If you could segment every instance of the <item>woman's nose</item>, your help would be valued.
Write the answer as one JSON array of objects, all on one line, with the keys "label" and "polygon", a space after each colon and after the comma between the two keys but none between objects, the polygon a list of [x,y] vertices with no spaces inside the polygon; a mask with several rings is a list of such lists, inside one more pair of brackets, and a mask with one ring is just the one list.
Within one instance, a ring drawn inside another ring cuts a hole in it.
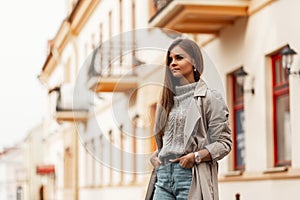
[{"label": "woman's nose", "polygon": [[176,60],[174,58],[171,62],[170,66],[176,66],[177,64]]}]

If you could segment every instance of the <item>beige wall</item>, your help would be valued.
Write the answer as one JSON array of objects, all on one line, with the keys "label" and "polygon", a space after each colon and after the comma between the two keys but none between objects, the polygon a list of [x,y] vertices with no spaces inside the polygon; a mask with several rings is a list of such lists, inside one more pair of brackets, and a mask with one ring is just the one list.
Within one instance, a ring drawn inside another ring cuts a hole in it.
[{"label": "beige wall", "polygon": [[243,182],[221,183],[220,188],[221,193],[220,200],[234,199],[236,193],[240,193],[240,200],[251,200],[255,199],[260,200],[272,200],[289,199],[294,200],[299,199],[297,195],[300,188],[300,180],[280,180],[276,181],[255,181]]},{"label": "beige wall", "polygon": [[[300,26],[293,20],[300,18],[298,10],[300,6],[300,2],[296,0],[284,0],[280,1],[275,1],[249,17],[237,20],[232,26],[222,30],[218,38],[204,47],[223,75],[223,79],[226,79],[226,75],[232,72],[242,66],[249,74],[246,80],[245,89],[250,89],[252,80],[255,91],[254,96],[248,93],[244,95],[246,158],[246,170],[243,177],[247,177],[252,172],[258,173],[257,180],[261,177],[263,172],[267,169],[273,166],[273,132],[271,84],[271,66],[269,54],[288,44],[299,53],[300,47],[300,42],[299,38],[300,30]],[[221,199],[233,199],[236,192],[242,192],[241,199],[267,199],[278,200],[284,198],[297,199],[297,195],[299,187],[298,179],[293,181],[289,180],[278,180],[255,181],[247,182],[237,177],[235,182],[222,182],[220,187],[221,191]],[[299,168],[300,149],[298,145],[300,128],[298,121],[300,116],[298,99],[300,99],[299,92],[300,83],[299,76],[290,75],[290,102],[291,118],[292,140],[292,169]],[[293,67],[299,69],[299,56],[296,57]],[[232,165],[229,161],[227,164],[230,170]],[[284,178],[287,174],[281,173]],[[221,168],[222,174],[226,173]],[[258,194],[262,196],[257,197]]]},{"label": "beige wall", "polygon": [[[225,79],[225,75],[243,66],[249,74],[245,84],[245,88],[250,88],[252,79],[254,81],[255,95],[245,94],[246,134],[247,143],[252,144],[256,143],[259,148],[254,153],[252,149],[247,150],[247,159],[249,159],[246,169],[253,170],[261,170],[267,168],[267,153],[266,146],[268,142],[266,140],[268,134],[272,133],[267,127],[270,122],[269,118],[270,106],[270,93],[269,89],[271,76],[270,72],[270,62],[267,55],[288,43],[295,49],[299,49],[299,41],[297,41],[297,36],[300,32],[300,28],[295,24],[292,26],[281,19],[287,15],[283,13],[296,13],[289,8],[299,7],[298,1],[286,0],[273,3],[246,19],[240,19],[231,27],[227,28],[221,32],[220,37],[204,48],[223,74],[223,79]],[[296,83],[294,80],[291,84],[291,94]],[[297,107],[294,103],[290,107]],[[259,158],[257,158],[256,153],[259,153]],[[292,75],[290,79],[296,79]],[[252,113],[255,109],[255,115]],[[255,163],[249,162],[255,160]]]}]

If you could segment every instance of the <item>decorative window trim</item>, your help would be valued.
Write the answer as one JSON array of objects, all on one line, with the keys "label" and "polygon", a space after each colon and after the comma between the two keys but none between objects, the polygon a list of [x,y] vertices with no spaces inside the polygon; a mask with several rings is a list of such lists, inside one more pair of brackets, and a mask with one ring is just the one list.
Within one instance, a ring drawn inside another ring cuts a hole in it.
[{"label": "decorative window trim", "polygon": [[[282,68],[281,65],[279,67],[279,74],[276,74],[276,64],[275,62],[279,60],[280,63],[281,63],[281,55],[278,53],[271,55],[271,59],[272,81],[272,89],[273,119],[273,130],[274,146],[273,150],[274,156],[274,167],[289,166],[291,165],[291,160],[279,160],[278,155],[278,141],[277,118],[277,114],[276,101],[277,99],[286,95],[289,95],[289,78],[287,72],[282,72]],[[275,80],[278,79],[280,80]]]},{"label": "decorative window trim", "polygon": [[234,150],[233,157],[233,169],[237,171],[242,171],[245,169],[245,165],[238,165],[237,162],[237,157],[236,153],[237,149],[237,139],[236,120],[236,113],[239,111],[244,110],[244,98],[242,93],[237,90],[241,90],[240,86],[238,86],[236,78],[233,72],[231,76],[232,78],[232,105],[233,113],[232,117],[233,121],[233,152]]}]

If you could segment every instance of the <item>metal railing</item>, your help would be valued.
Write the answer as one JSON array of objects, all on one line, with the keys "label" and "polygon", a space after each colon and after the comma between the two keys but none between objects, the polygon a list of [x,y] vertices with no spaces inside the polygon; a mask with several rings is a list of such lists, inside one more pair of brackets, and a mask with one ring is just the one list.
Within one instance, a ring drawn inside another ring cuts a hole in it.
[{"label": "metal railing", "polygon": [[96,48],[91,56],[91,58],[88,69],[88,77],[90,78],[96,76],[106,77],[115,76],[121,76],[127,74],[131,75],[135,75],[135,67],[136,67],[145,63],[141,61],[135,56],[134,47],[130,44],[124,44],[121,48],[125,50],[120,54],[120,45],[113,42],[109,44],[103,44]]}]

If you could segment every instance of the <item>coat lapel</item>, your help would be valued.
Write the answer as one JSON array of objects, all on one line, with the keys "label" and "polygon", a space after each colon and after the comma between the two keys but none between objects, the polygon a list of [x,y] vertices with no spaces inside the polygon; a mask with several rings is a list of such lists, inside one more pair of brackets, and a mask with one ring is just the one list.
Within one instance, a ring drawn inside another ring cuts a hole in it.
[{"label": "coat lapel", "polygon": [[199,119],[201,118],[202,114],[200,110],[201,105],[201,101],[199,101],[199,105],[197,105],[198,98],[201,96],[205,96],[206,95],[207,87],[206,83],[201,79],[200,79],[196,87],[194,94],[194,98],[192,99],[188,109],[184,128],[184,146],[186,150],[188,143],[188,142],[196,126]]},{"label": "coat lapel", "polygon": [[196,99],[192,99],[189,107],[187,111],[186,121],[184,127],[184,145],[186,148],[187,143],[193,132],[197,123],[201,116],[200,110],[199,109],[197,105]]}]

